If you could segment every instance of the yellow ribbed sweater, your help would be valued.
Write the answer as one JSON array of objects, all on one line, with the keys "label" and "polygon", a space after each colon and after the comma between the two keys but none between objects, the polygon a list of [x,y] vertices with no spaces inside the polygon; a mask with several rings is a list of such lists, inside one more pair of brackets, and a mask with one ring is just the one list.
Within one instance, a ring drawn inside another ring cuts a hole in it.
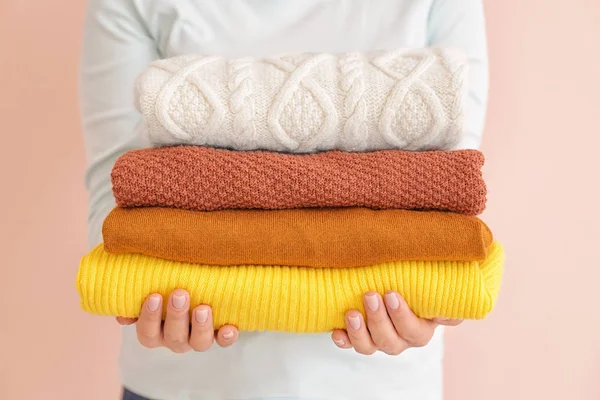
[{"label": "yellow ribbed sweater", "polygon": [[165,260],[137,254],[109,254],[100,244],[82,259],[77,278],[77,288],[81,296],[83,310],[96,314],[129,317],[137,317],[144,299],[150,294],[159,293],[166,296],[176,288],[186,289],[191,295],[191,308],[203,303],[212,306],[215,328],[230,323],[245,331],[327,332],[344,326],[344,312],[353,309],[364,311],[362,297],[369,289],[383,293],[389,290],[398,290],[416,314],[422,318],[442,317],[464,319],[481,319],[491,311],[497,298],[502,274],[504,255],[502,246],[494,241],[485,261],[402,261],[355,268],[319,268],[276,266],[207,266]]}]

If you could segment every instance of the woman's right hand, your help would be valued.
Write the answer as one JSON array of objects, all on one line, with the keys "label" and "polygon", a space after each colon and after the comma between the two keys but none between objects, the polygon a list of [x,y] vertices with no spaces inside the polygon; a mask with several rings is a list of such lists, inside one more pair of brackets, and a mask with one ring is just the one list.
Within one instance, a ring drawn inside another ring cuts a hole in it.
[{"label": "woman's right hand", "polygon": [[162,323],[163,300],[161,294],[153,294],[147,297],[142,307],[139,319],[117,317],[117,322],[122,325],[136,324],[137,337],[140,343],[148,348],[166,347],[177,353],[184,353],[192,350],[201,352],[209,349],[215,340],[222,347],[228,347],[238,339],[238,329],[231,325],[224,325],[216,333],[213,325],[211,308],[206,305],[199,305],[193,311],[191,321],[189,310],[190,306],[189,295],[185,290],[176,289],[169,296],[165,321]]}]

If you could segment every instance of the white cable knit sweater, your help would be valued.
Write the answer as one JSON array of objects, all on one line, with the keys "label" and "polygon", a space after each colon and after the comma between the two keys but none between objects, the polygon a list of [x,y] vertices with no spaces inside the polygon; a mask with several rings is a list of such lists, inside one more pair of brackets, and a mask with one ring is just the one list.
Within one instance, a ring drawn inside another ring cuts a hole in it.
[{"label": "white cable knit sweater", "polygon": [[136,83],[137,103],[148,127],[151,142],[156,145],[195,144],[244,150],[259,149],[289,152],[311,152],[325,150],[365,151],[396,148],[410,150],[451,149],[459,142],[463,129],[463,113],[467,92],[467,63],[462,53],[440,48],[383,52],[334,54],[320,53],[297,53],[259,59],[249,58],[227,59],[215,56],[185,55],[153,62]]}]

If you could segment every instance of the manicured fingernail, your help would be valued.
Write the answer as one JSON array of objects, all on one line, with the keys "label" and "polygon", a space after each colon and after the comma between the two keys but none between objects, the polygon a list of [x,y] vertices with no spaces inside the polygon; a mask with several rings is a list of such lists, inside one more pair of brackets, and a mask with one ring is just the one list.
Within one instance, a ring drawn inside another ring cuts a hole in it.
[{"label": "manicured fingernail", "polygon": [[184,295],[173,295],[172,300],[173,306],[175,309],[179,309],[183,308],[186,302],[186,299]]},{"label": "manicured fingernail", "polygon": [[233,338],[234,334],[234,332],[232,331],[228,331],[224,333],[223,334],[223,338],[227,340],[229,340]]},{"label": "manicured fingernail", "polygon": [[153,295],[149,297],[147,306],[149,311],[154,312],[155,312],[158,310],[160,303],[160,296],[156,295]]},{"label": "manicured fingernail", "polygon": [[348,319],[350,327],[354,330],[359,330],[361,324],[360,321],[360,317],[358,316],[349,316]]},{"label": "manicured fingernail", "polygon": [[390,309],[395,310],[399,307],[399,302],[398,295],[395,293],[389,292],[391,293],[386,293],[384,297],[385,299],[386,304]]},{"label": "manicured fingernail", "polygon": [[442,324],[450,320],[449,318],[445,318],[441,317],[443,318],[434,318],[433,320],[435,323]]},{"label": "manicured fingernail", "polygon": [[208,309],[200,309],[195,311],[195,318],[198,323],[203,324],[207,322],[208,318]]},{"label": "manicured fingernail", "polygon": [[377,295],[373,294],[371,294],[365,296],[366,302],[368,307],[370,311],[375,312],[378,310],[379,306],[379,301]]},{"label": "manicured fingernail", "polygon": [[337,343],[335,344],[339,346],[343,346],[345,345],[345,341],[342,339],[334,339],[334,342]]}]

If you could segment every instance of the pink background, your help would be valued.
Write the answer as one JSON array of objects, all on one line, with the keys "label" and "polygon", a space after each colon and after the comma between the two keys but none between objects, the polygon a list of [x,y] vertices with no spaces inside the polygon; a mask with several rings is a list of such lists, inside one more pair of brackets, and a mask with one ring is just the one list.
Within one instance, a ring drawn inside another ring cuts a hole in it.
[{"label": "pink background", "polygon": [[[543,399],[600,399],[600,321],[597,296],[600,265],[596,250],[600,246],[599,179],[600,58],[598,52],[600,5],[596,0],[504,0],[486,2],[492,79],[487,128],[483,148],[488,160],[485,170],[490,191],[488,207],[484,217],[507,249],[505,281],[497,309],[485,322],[469,322],[447,333],[446,400]],[[112,319],[89,316],[80,311],[74,281],[79,258],[85,251],[86,194],[83,187],[84,155],[76,102],[76,71],[84,2],[58,1],[4,1],[0,2],[0,123],[3,128],[0,163],[0,241],[3,259],[0,265],[0,303],[3,315],[0,324],[0,399],[116,399],[119,391],[116,365],[120,331]]]}]

